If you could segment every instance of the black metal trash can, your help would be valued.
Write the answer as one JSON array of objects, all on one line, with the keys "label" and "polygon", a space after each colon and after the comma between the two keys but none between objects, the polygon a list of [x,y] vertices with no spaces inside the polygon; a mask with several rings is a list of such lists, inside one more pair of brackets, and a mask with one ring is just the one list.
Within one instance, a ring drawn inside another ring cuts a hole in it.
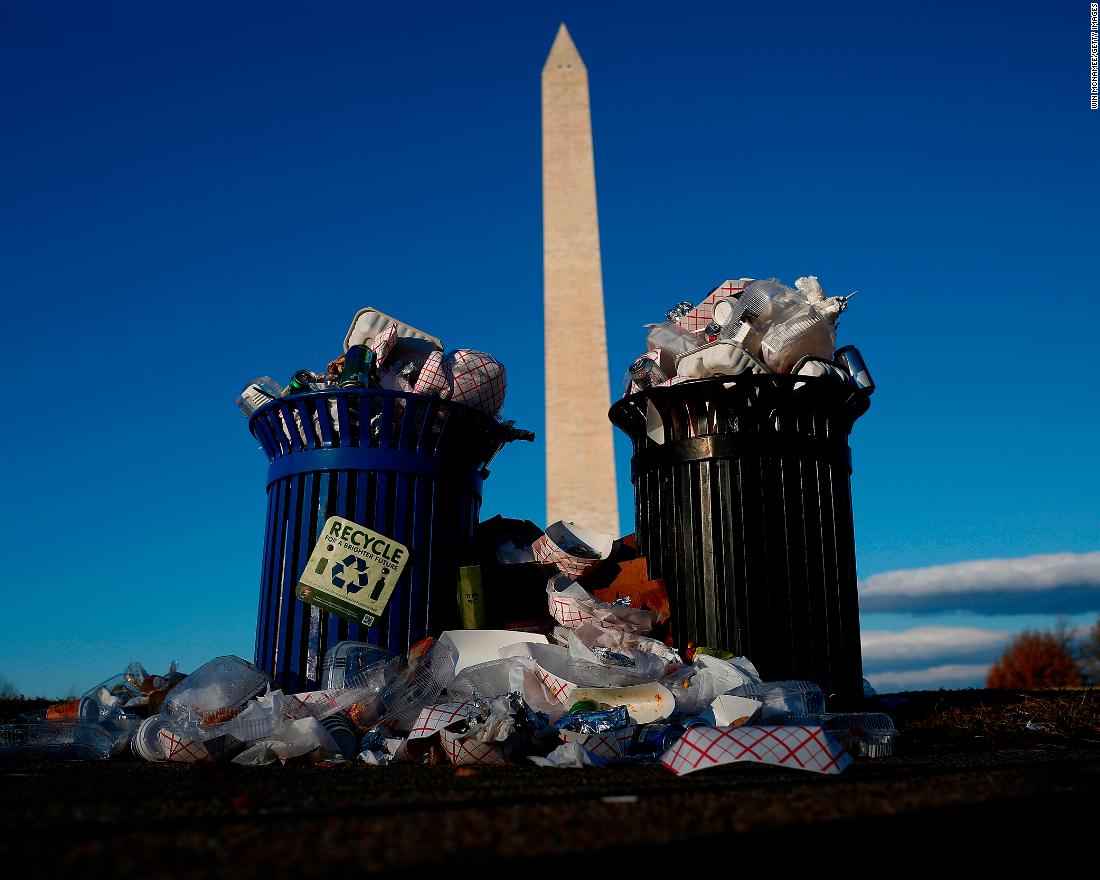
[{"label": "black metal trash can", "polygon": [[[507,441],[532,436],[464,405],[428,396],[375,389],[344,389],[293,395],[263,406],[250,418],[250,428],[270,460],[267,482],[268,504],[254,660],[288,694],[318,688],[325,651],[343,639],[364,641],[401,653],[426,636],[457,626],[456,571],[477,527],[487,464]],[[294,589],[329,516],[342,516],[408,546],[410,556],[382,617],[368,628],[298,600]]]},{"label": "black metal trash can", "polygon": [[[632,466],[638,547],[649,563],[651,577],[663,577],[669,592],[672,634],[681,650],[691,643],[730,650],[749,657],[767,680],[808,679],[844,702],[862,697],[862,675],[848,437],[854,421],[869,408],[869,393],[833,379],[768,374],[717,378],[645,390],[615,403],[608,413],[612,422],[630,436],[634,447]],[[661,430],[663,444],[648,436]]]}]

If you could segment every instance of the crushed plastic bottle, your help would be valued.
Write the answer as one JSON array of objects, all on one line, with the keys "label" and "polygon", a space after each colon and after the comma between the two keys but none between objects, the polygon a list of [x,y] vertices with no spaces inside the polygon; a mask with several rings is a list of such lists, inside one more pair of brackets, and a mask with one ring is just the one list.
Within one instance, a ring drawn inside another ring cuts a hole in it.
[{"label": "crushed plastic bottle", "polygon": [[118,750],[118,738],[104,727],[97,724],[81,723],[8,724],[0,725],[0,758],[28,760],[105,760]]}]

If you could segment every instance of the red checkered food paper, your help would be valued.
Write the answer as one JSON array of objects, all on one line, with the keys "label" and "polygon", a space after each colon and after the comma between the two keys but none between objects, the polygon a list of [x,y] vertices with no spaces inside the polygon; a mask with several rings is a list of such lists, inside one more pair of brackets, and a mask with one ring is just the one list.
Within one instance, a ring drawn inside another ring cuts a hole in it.
[{"label": "red checkered food paper", "polygon": [[506,373],[503,365],[490,355],[479,351],[461,349],[449,353],[446,358],[452,385],[452,399],[496,417],[503,407],[506,389]]},{"label": "red checkered food paper", "polygon": [[282,704],[284,714],[289,718],[298,719],[309,716],[320,719],[341,708],[338,698],[342,692],[339,688],[330,690],[321,690],[284,696]]},{"label": "red checkered food paper", "polygon": [[373,338],[369,346],[375,353],[378,366],[384,365],[386,361],[392,352],[398,340],[398,332],[396,323],[393,323],[386,329]]},{"label": "red checkered food paper", "polygon": [[[581,577],[612,556],[616,550],[613,536],[597,532],[572,522],[558,521],[547,527],[544,533],[532,545],[532,552],[538,562],[554,564],[559,570],[573,578]],[[569,551],[582,548],[588,555],[575,555]]]},{"label": "red checkered food paper", "polygon": [[717,765],[741,762],[754,762],[827,774],[838,774],[850,764],[852,759],[842,745],[828,735],[822,727],[787,726],[775,727],[753,726],[731,727],[714,727],[696,725],[691,727],[662,758],[663,765],[679,776]]},{"label": "red checkered food paper", "polygon": [[548,611],[560,625],[569,629],[575,629],[590,623],[603,629],[618,630],[628,633],[649,633],[657,619],[657,613],[644,609],[600,601],[578,584],[572,582],[563,590],[558,590],[554,579],[561,579],[563,575],[555,575],[547,583]]},{"label": "red checkered food paper", "polygon": [[506,374],[503,365],[487,353],[465,349],[461,349],[445,354],[432,351],[425,360],[413,390],[417,393],[437,396],[446,399],[451,399],[496,417],[503,407],[506,389]]},{"label": "red checkered food paper", "polygon": [[563,730],[558,733],[564,743],[578,743],[591,755],[606,759],[614,759],[626,756],[629,752],[637,725],[628,725],[621,729],[595,734],[586,734]]},{"label": "red checkered food paper", "polygon": [[753,279],[742,278],[737,280],[728,280],[708,294],[696,308],[679,319],[678,324],[685,329],[695,332],[702,330],[713,321],[714,306],[718,300],[729,297],[743,291],[745,286]]},{"label": "red checkered food paper", "polygon": [[208,748],[204,741],[193,739],[182,733],[166,727],[159,730],[158,735],[163,751],[166,760],[173,762],[190,763],[213,760],[214,756]]},{"label": "red checkered food paper", "polygon": [[577,684],[566,680],[547,670],[536,661],[534,665],[534,672],[543,684],[550,698],[564,706],[571,706],[574,701],[571,699],[572,695],[578,688]]},{"label": "red checkered food paper", "polygon": [[560,548],[544,534],[537,539],[532,545],[532,552],[537,562],[553,564],[562,572],[574,578],[581,577],[601,563],[604,559],[589,559],[573,556]]},{"label": "red checkered food paper", "polygon": [[415,393],[436,396],[446,399],[450,396],[451,390],[450,374],[446,366],[443,353],[439,351],[432,351],[425,360],[413,389]]},{"label": "red checkered food paper", "polygon": [[551,615],[560,625],[570,629],[575,629],[587,623],[594,622],[596,618],[592,612],[592,603],[588,598],[572,595],[568,592],[557,592],[552,588],[548,588],[548,609]]},{"label": "red checkered food paper", "polygon": [[453,764],[457,766],[478,765],[488,766],[506,764],[512,749],[510,742],[481,742],[465,734],[461,734],[445,729],[439,731],[441,745]]},{"label": "red checkered food paper", "polygon": [[439,704],[423,709],[411,730],[408,739],[413,740],[432,736],[447,726],[466,719],[473,713],[475,707],[472,700]]}]

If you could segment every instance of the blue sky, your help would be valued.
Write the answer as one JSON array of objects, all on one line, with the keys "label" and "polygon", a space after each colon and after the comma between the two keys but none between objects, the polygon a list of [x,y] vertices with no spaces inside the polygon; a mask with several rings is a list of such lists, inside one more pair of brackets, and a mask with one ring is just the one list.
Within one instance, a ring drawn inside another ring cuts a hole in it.
[{"label": "blue sky", "polygon": [[[264,521],[266,464],[233,401],[250,377],[322,366],[337,353],[354,311],[370,304],[459,346],[492,351],[508,368],[507,418],[542,434],[539,71],[560,20],[566,20],[590,73],[612,385],[645,341],[641,325],[731,277],[819,275],[828,293],[862,292],[841,322],[840,341],[860,346],[880,387],[852,439],[859,576],[979,560],[1100,550],[1095,344],[1098,315],[1096,184],[1100,113],[1088,110],[1088,4],[932,3],[903,13],[893,6],[711,3],[426,3],[403,9],[381,4],[196,3],[170,10],[138,3],[44,4],[8,0],[0,12],[0,287],[9,381],[0,447],[6,467],[0,514],[3,591],[9,606],[0,625],[0,676],[27,693],[81,692],[135,658],[158,670],[176,657],[186,669],[222,652],[251,656]],[[1021,614],[970,610],[865,613],[864,629],[878,634],[931,626],[1005,633],[1050,622],[1064,603],[1056,591]],[[512,446],[496,459],[482,511],[543,520],[542,444]],[[617,437],[622,531],[632,531],[627,441]],[[1092,622],[1100,605],[1085,599],[1070,622]],[[966,659],[975,668],[997,654],[989,645]],[[974,670],[931,684],[976,684]],[[894,655],[885,649],[878,672],[899,672]]]}]

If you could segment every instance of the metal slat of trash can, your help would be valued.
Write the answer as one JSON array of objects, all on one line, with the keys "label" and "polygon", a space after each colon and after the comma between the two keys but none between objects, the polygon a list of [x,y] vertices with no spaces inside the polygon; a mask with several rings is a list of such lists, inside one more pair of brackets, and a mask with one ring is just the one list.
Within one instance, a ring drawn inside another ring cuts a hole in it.
[{"label": "metal slat of trash can", "polygon": [[[268,504],[254,660],[288,693],[318,688],[324,652],[341,640],[360,640],[402,653],[422,638],[458,624],[454,595],[456,568],[477,524],[487,463],[516,432],[491,417],[463,405],[427,396],[374,389],[346,389],[297,395],[270,403],[253,414],[249,427],[269,458]],[[343,516],[385,535],[410,548],[409,560],[382,618],[369,629],[302,602],[294,595],[297,581],[329,516]]]},{"label": "metal slat of trash can", "polygon": [[[767,680],[808,679],[844,700],[857,700],[863,695],[848,438],[853,423],[870,406],[867,393],[832,379],[768,375],[718,378],[649,389],[620,400],[609,411],[610,418],[633,442],[632,477],[639,551],[648,559],[651,577],[664,577],[669,592],[672,633],[679,649],[690,643],[727,649],[750,657]],[[665,443],[657,443],[646,434],[656,423],[664,427]]]}]

